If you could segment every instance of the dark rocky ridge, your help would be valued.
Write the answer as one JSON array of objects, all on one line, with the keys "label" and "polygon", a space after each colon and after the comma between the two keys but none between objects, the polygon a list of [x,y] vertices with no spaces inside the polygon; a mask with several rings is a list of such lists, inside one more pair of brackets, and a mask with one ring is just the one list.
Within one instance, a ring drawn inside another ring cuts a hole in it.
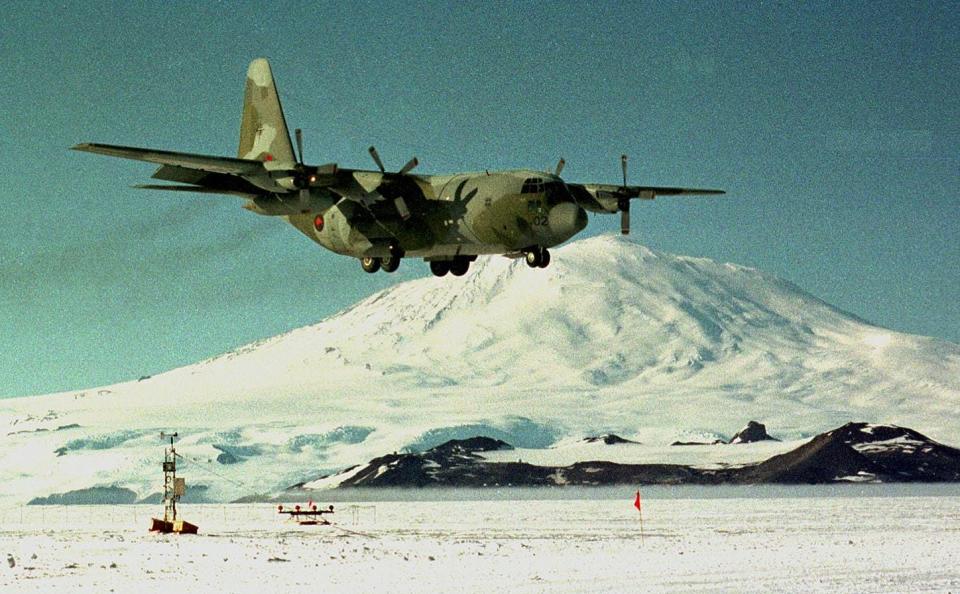
[{"label": "dark rocky ridge", "polygon": [[710,442],[675,441],[670,446],[684,446],[707,445],[750,443],[767,440],[780,441],[770,436],[766,431],[765,425],[756,421],[750,420],[746,427],[734,435],[734,437],[727,441],[717,439]]},{"label": "dark rocky ridge", "polygon": [[765,425],[756,421],[751,420],[744,429],[743,429],[727,442],[728,444],[749,443],[768,440],[779,441],[769,435],[766,431]]},{"label": "dark rocky ridge", "polygon": [[624,444],[639,443],[634,441],[623,438],[618,435],[610,433],[598,436],[592,436],[584,438],[583,441],[587,443],[595,443],[601,441],[607,445]]},{"label": "dark rocky ridge", "polygon": [[[522,462],[489,462],[474,452],[511,448],[507,443],[482,437],[465,440],[452,440],[423,453],[392,454],[374,459],[361,470],[344,479],[339,488],[362,487],[464,487],[653,484],[820,484],[844,482],[937,482],[960,481],[960,450],[938,443],[911,429],[849,422],[840,428],[821,434],[792,451],[752,464],[715,468],[665,464],[622,464],[604,461],[580,462],[565,467],[539,466]],[[758,423],[747,438],[767,433]]]}]

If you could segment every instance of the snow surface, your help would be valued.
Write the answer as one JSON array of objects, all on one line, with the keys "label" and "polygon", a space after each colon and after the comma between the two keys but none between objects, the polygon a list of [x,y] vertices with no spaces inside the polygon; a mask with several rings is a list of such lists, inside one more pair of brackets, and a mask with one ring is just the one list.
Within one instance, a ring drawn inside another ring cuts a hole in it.
[{"label": "snow surface", "polygon": [[200,536],[149,535],[145,528],[160,506],[0,508],[0,591],[11,594],[58,591],[167,593],[248,592],[641,592],[956,592],[960,587],[960,493],[956,488],[933,496],[920,490],[888,490],[886,486],[847,486],[843,497],[837,489],[789,490],[743,499],[743,491],[695,490],[674,499],[667,490],[643,490],[643,539],[631,490],[580,500],[397,501],[335,504],[337,526],[302,527],[278,518],[274,507],[237,505],[182,506],[185,518],[200,525]]},{"label": "snow surface", "polygon": [[[240,348],[221,356],[146,379],[56,395],[0,400],[0,504],[97,486],[120,486],[145,497],[160,490],[161,430],[178,431],[188,485],[203,484],[207,499],[221,502],[253,493],[273,492],[406,448],[427,448],[452,438],[486,435],[532,451],[557,445],[547,456],[573,452],[560,446],[587,436],[615,433],[654,449],[593,449],[583,455],[641,461],[666,452],[678,457],[707,452],[701,463],[762,459],[774,445],[741,444],[708,450],[664,450],[665,444],[699,435],[724,437],[751,419],[764,423],[773,437],[799,441],[852,420],[908,426],[950,444],[960,432],[960,345],[881,329],[832,307],[783,280],[750,268],[657,252],[613,235],[580,240],[555,251],[551,267],[541,270],[502,258],[480,258],[464,278],[426,278],[394,285],[319,323]],[[523,459],[533,460],[537,454],[523,450]]]}]

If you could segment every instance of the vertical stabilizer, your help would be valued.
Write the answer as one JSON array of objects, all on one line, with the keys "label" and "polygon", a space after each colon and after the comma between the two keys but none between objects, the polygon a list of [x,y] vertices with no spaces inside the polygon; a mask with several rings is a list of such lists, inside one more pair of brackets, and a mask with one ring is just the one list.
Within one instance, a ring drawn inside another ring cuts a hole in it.
[{"label": "vertical stabilizer", "polygon": [[246,81],[238,153],[238,157],[292,166],[296,161],[270,65],[266,59],[260,58],[252,61],[249,66]]}]

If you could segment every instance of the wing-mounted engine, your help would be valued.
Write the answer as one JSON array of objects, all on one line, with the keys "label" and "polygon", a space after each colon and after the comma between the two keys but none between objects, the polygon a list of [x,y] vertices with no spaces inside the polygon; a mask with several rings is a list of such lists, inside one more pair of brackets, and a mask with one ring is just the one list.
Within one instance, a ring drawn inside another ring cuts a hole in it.
[{"label": "wing-mounted engine", "polygon": [[408,174],[420,163],[414,155],[397,173],[387,171],[375,147],[371,146],[368,151],[380,172],[354,172],[354,177],[365,193],[361,200],[377,218],[398,218],[406,222],[415,215],[422,215],[424,203],[424,192],[414,177]]},{"label": "wing-mounted engine", "polygon": [[[621,232],[625,235],[630,233],[630,200],[635,199],[653,200],[658,196],[683,195],[710,195],[725,194],[723,190],[670,187],[646,186],[627,186],[627,154],[620,157],[623,180],[622,185],[604,184],[582,184],[568,183],[567,185],[577,202],[585,209],[593,212],[604,213],[621,213]],[[563,165],[557,165],[559,170]]]}]

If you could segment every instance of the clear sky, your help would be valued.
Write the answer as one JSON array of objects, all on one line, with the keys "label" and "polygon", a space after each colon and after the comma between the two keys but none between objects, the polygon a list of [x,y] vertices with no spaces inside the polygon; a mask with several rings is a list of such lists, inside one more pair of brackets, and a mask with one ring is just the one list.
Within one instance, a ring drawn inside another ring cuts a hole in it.
[{"label": "clear sky", "polygon": [[[717,187],[729,191],[722,199],[657,200],[634,208],[634,232],[652,249],[747,264],[781,276],[835,305],[888,328],[960,342],[960,18],[956,2],[491,3],[79,2],[48,4],[5,2],[0,28],[0,149],[5,157],[0,176],[0,396],[26,395],[94,386],[153,374],[318,320],[385,286],[429,273],[421,261],[404,262],[397,274],[366,275],[354,260],[328,253],[280,221],[250,214],[236,198],[151,192],[128,188],[149,179],[153,166],[66,150],[77,142],[101,142],[224,155],[236,153],[245,71],[251,58],[270,58],[290,127],[304,128],[307,162],[369,168],[367,146],[374,143],[390,168],[418,155],[422,173],[522,167],[552,168],[561,155],[568,160],[564,176],[573,181],[618,182],[620,153],[631,155],[631,183]],[[593,217],[587,235],[617,230],[617,216]]]}]

